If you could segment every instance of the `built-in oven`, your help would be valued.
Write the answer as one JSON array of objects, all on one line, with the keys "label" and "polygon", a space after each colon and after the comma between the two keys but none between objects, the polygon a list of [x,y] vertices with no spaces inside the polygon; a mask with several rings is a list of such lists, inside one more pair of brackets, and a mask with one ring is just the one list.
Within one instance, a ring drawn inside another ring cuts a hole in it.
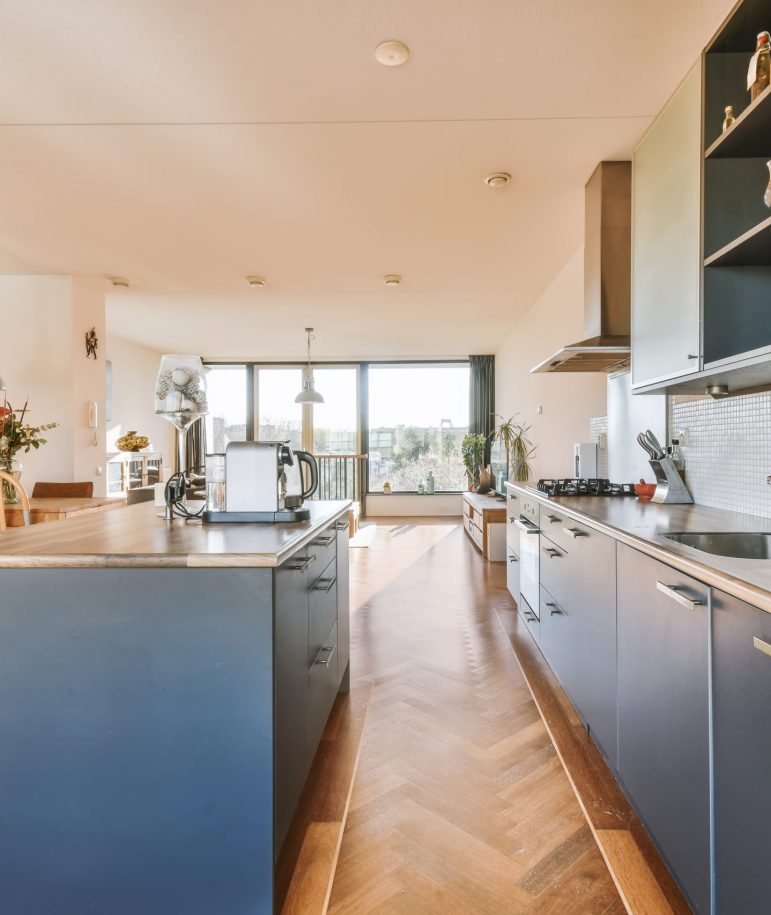
[{"label": "built-in oven", "polygon": [[539,513],[537,500],[522,496],[520,503],[520,513],[515,523],[519,531],[520,597],[528,605],[522,607],[523,614],[527,617],[528,613],[538,619],[540,600],[539,563],[539,540],[540,528],[538,523]]}]

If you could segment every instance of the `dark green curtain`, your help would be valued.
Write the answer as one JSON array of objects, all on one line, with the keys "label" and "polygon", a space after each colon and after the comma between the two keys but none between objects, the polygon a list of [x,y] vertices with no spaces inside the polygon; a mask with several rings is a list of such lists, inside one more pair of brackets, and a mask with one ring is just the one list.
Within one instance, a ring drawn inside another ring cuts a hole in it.
[{"label": "dark green curtain", "polygon": [[470,384],[469,431],[473,433],[481,433],[488,437],[485,453],[485,465],[490,463],[491,436],[494,429],[495,397],[495,355],[473,355],[469,357],[470,367]]}]

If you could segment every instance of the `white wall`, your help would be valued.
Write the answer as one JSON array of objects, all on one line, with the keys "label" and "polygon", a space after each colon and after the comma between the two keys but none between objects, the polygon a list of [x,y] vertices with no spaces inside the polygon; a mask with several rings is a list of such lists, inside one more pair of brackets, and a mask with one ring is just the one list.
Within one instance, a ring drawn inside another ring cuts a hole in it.
[{"label": "white wall", "polygon": [[111,419],[107,424],[107,452],[117,451],[116,439],[132,429],[150,438],[151,450],[163,452],[165,466],[172,466],[176,439],[175,431],[168,421],[154,414],[154,396],[155,384],[161,353],[123,338],[110,334],[107,341],[107,357],[112,365],[112,406]]},{"label": "white wall", "polygon": [[[606,414],[606,375],[602,373],[530,374],[530,369],[547,358],[561,347],[584,339],[583,312],[583,248],[579,248],[534,305],[496,352],[496,410],[505,416],[518,414],[521,421],[532,425],[530,437],[538,447],[534,462],[534,477],[572,477],[572,446],[574,442],[589,441],[589,418]],[[544,410],[541,415],[536,412],[539,406]]]},{"label": "white wall", "polygon": [[47,435],[48,443],[39,450],[17,456],[23,467],[22,481],[29,492],[38,480],[58,481],[93,480],[96,494],[104,493],[105,477],[98,470],[104,466],[104,427],[98,432],[97,447],[91,446],[91,431],[87,426],[87,401],[96,400],[104,416],[105,374],[104,351],[97,361],[86,359],[84,334],[93,326],[104,340],[104,280],[54,276],[0,276],[0,375],[6,381],[8,400],[17,409],[29,398],[29,422],[35,425],[54,422],[61,424]]}]

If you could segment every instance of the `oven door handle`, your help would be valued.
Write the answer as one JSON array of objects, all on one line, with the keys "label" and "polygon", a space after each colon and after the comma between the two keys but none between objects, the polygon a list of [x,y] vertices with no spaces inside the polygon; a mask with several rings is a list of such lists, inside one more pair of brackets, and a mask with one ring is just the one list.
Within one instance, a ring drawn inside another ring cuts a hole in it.
[{"label": "oven door handle", "polygon": [[517,527],[523,532],[527,534],[536,534],[540,533],[540,528],[532,523],[524,521],[520,519],[516,519],[514,522]]}]

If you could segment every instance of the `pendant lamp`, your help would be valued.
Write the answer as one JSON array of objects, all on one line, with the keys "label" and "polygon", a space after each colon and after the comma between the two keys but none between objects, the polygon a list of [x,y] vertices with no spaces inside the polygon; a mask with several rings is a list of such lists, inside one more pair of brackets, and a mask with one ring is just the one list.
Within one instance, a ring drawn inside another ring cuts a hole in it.
[{"label": "pendant lamp", "polygon": [[307,368],[302,391],[295,398],[296,403],[306,404],[324,403],[324,399],[322,395],[314,389],[312,378],[311,359],[311,341],[316,338],[313,334],[313,328],[305,328],[307,339]]}]

